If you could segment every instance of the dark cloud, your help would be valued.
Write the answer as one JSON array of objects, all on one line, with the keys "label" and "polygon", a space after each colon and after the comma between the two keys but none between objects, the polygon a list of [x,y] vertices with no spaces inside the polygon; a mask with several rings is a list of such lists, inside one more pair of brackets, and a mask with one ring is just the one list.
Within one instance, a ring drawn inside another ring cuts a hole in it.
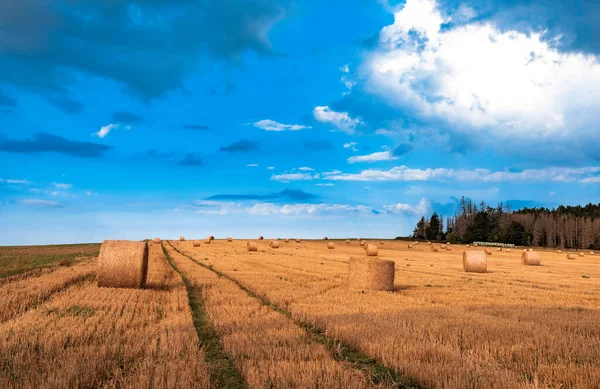
[{"label": "dark cloud", "polygon": [[204,160],[200,153],[187,153],[184,157],[179,163],[180,165],[189,166],[202,166],[204,162]]},{"label": "dark cloud", "polygon": [[312,141],[305,141],[303,144],[304,149],[314,151],[321,151],[334,149],[334,145],[327,141],[318,140],[314,140]]},{"label": "dark cloud", "polygon": [[184,129],[197,130],[208,130],[211,128],[207,125],[188,124],[183,126]]},{"label": "dark cloud", "polygon": [[209,197],[205,200],[220,201],[270,201],[293,202],[305,202],[315,200],[319,196],[300,190],[286,189],[277,193],[263,195],[251,194],[220,194]]},{"label": "dark cloud", "polygon": [[[68,98],[70,86],[77,82],[77,74],[87,74],[113,80],[125,86],[127,90],[145,100],[163,96],[166,92],[183,87],[184,80],[196,67],[199,57],[209,57],[239,63],[243,51],[250,50],[267,55],[272,53],[266,34],[272,25],[283,16],[288,0],[238,0],[216,1],[166,0],[110,0],[22,0],[0,2],[0,25],[2,29],[0,40],[0,82],[5,82],[53,97],[52,103],[60,103],[59,97]],[[234,86],[228,85],[225,92],[231,92]]]},{"label": "dark cloud", "polygon": [[45,133],[37,133],[31,138],[24,140],[13,140],[0,135],[0,151],[15,153],[31,154],[49,152],[54,152],[72,156],[95,158],[103,156],[106,151],[113,147],[89,142],[72,141],[56,135]]},{"label": "dark cloud", "polygon": [[134,123],[141,122],[144,120],[143,119],[136,115],[130,112],[122,111],[118,111],[120,112],[114,112],[113,115],[113,120],[114,122],[125,123]]},{"label": "dark cloud", "polygon": [[219,148],[219,151],[224,152],[250,152],[258,150],[259,142],[253,141],[242,140],[235,142],[228,146]]},{"label": "dark cloud", "polygon": [[394,148],[393,153],[394,156],[402,156],[413,150],[413,146],[411,144],[405,143],[406,144],[401,144]]},{"label": "dark cloud", "polygon": [[5,107],[14,107],[18,104],[17,103],[16,99],[6,95],[0,90],[0,106]]}]

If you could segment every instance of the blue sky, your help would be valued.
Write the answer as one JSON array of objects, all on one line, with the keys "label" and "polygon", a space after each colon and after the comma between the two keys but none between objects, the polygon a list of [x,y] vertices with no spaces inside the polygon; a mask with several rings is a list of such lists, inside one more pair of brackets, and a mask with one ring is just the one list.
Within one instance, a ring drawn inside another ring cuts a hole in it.
[{"label": "blue sky", "polygon": [[461,195],[493,203],[509,201],[513,206],[597,203],[600,193],[600,141],[597,110],[600,99],[600,6],[589,2],[550,2],[409,0],[405,2],[369,1],[196,1],[188,0],[110,1],[29,0],[0,3],[0,244],[60,243],[176,236],[336,236],[393,237],[410,233],[417,219],[434,211],[451,216]]}]

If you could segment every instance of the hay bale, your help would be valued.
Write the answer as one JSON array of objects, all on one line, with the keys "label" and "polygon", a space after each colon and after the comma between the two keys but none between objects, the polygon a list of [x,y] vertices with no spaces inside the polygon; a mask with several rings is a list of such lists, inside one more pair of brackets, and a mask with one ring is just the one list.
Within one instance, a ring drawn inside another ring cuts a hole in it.
[{"label": "hay bale", "polygon": [[560,250],[557,250],[558,255],[559,254],[562,254],[562,250],[558,249]]},{"label": "hay bale", "polygon": [[438,252],[438,248],[433,245],[431,247],[432,252]]},{"label": "hay bale", "polygon": [[431,245],[431,242],[429,241],[426,243],[429,245]]},{"label": "hay bale", "polygon": [[154,238],[153,241],[154,244],[159,244],[161,243],[161,239],[159,238]]},{"label": "hay bale", "polygon": [[180,236],[180,241],[185,241],[185,237],[184,236]]},{"label": "hay bale", "polygon": [[372,244],[366,244],[365,247],[365,251],[368,257],[369,256],[377,256],[378,254],[378,248],[376,245]]},{"label": "hay bale", "polygon": [[502,250],[502,248],[497,248],[497,251],[501,252]]},{"label": "hay bale", "polygon": [[511,250],[512,249],[508,248],[504,250],[507,252],[511,252]]},{"label": "hay bale", "polygon": [[570,253],[566,253],[568,254],[566,255],[567,259],[573,260],[576,259],[574,255]]},{"label": "hay bale", "polygon": [[206,238],[204,242],[206,244],[210,244],[211,243],[211,239],[210,238]]},{"label": "hay bale", "polygon": [[584,252],[580,252],[578,253],[579,257],[584,257],[585,255],[585,253]]},{"label": "hay bale", "polygon": [[263,236],[259,236],[258,239],[259,240],[263,240],[264,239]]},{"label": "hay bale", "polygon": [[360,243],[360,246],[365,246],[365,242],[363,241],[358,242]]},{"label": "hay bale", "polygon": [[492,255],[492,251],[486,248],[487,249],[484,249],[485,254],[488,255]]},{"label": "hay bale", "polygon": [[284,241],[285,243],[289,243],[289,239],[287,238],[285,238]]},{"label": "hay bale", "polygon": [[474,247],[478,247],[478,244],[476,243],[473,244]]},{"label": "hay bale", "polygon": [[346,244],[350,244],[351,243],[350,240],[346,239],[345,242]]},{"label": "hay bale", "polygon": [[351,257],[349,262],[348,279],[348,286],[350,289],[369,290],[381,290],[388,291],[393,290],[395,271],[395,262],[388,260],[383,260],[375,258]]},{"label": "hay bale", "polygon": [[193,243],[193,247],[199,247],[201,246],[201,242],[198,240],[194,240]]},{"label": "hay bale", "polygon": [[300,243],[302,241],[298,238],[296,238],[295,241],[296,243]]},{"label": "hay bale", "polygon": [[247,242],[247,250],[250,251],[257,251],[257,243],[255,242]]},{"label": "hay bale", "polygon": [[330,249],[334,249],[335,247],[335,246],[334,242],[328,242],[327,244],[327,248]]},{"label": "hay bale", "polygon": [[408,244],[407,247],[408,249],[412,249],[413,247],[413,245],[412,244]]},{"label": "hay bale", "polygon": [[452,251],[452,248],[450,246],[446,246],[446,250],[448,251]]},{"label": "hay bale", "polygon": [[384,245],[385,244],[384,241],[380,241],[379,243],[380,245]]},{"label": "hay bale", "polygon": [[227,240],[228,242],[232,242],[233,241],[232,237],[228,237]]},{"label": "hay bale", "polygon": [[328,240],[328,237],[326,236],[322,239],[324,240]]},{"label": "hay bale", "polygon": [[279,245],[279,241],[275,240],[271,242],[270,247],[276,249],[280,247]]},{"label": "hay bale", "polygon": [[140,288],[145,287],[148,269],[148,248],[147,243],[136,241],[114,240],[105,240],[101,246],[98,258],[98,262],[97,283],[98,287]]},{"label": "hay bale", "polygon": [[452,242],[447,242],[446,245],[450,245],[451,243]]},{"label": "hay bale", "polygon": [[468,272],[485,273],[487,270],[487,257],[486,252],[477,251],[473,250],[464,250],[462,259],[463,267],[463,271]]},{"label": "hay bale", "polygon": [[541,262],[540,256],[538,252],[531,252],[527,251],[529,252],[523,252],[521,256],[521,260],[524,265],[533,266],[538,266],[542,263]]},{"label": "hay bale", "polygon": [[466,248],[470,248],[470,245],[468,244],[467,243]]},{"label": "hay bale", "polygon": [[589,254],[590,255],[595,255],[594,251],[590,251]]},{"label": "hay bale", "polygon": [[208,240],[209,238],[211,241],[215,239],[214,236],[209,236]]},{"label": "hay bale", "polygon": [[445,248],[446,250],[446,245],[442,244],[441,246],[440,244],[440,248],[444,250]]},{"label": "hay bale", "polygon": [[528,248],[528,249],[526,250],[530,252],[534,250],[532,248]]}]

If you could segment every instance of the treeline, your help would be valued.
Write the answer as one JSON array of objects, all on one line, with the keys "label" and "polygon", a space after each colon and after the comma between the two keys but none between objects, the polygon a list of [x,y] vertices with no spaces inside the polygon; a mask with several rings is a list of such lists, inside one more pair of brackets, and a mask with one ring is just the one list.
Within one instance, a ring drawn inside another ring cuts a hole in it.
[{"label": "treeline", "polygon": [[483,241],[503,243],[510,243],[521,246],[536,246],[581,249],[600,249],[600,204],[589,204],[585,206],[560,206],[556,209],[538,208],[526,208],[514,211],[501,203],[497,207],[492,207],[482,202],[478,205],[463,197],[460,202],[460,211],[453,217],[447,217],[445,221],[442,216],[435,213],[428,219],[422,217],[417,224],[412,238],[432,240],[445,240],[455,243],[470,243],[476,241]]}]

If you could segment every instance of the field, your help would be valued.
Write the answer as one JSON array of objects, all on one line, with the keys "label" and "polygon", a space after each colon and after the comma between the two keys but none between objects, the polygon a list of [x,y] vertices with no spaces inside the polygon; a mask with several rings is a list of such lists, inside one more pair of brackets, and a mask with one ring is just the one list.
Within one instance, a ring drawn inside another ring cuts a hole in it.
[{"label": "field", "polygon": [[[523,266],[520,261],[521,250],[491,253],[486,274],[463,273],[461,259],[463,248],[453,244],[452,251],[433,252],[424,243],[409,249],[406,242],[386,241],[379,248],[379,258],[395,261],[395,286],[392,292],[348,290],[346,284],[349,257],[365,255],[358,242],[335,241],[335,250],[328,250],[324,241],[282,242],[279,249],[270,248],[267,241],[258,241],[257,252],[247,252],[245,240],[217,241],[194,248],[191,241],[166,241],[150,245],[149,281],[145,290],[96,288],[95,275],[97,245],[91,245],[75,256],[71,245],[28,248],[0,248],[0,269],[11,269],[0,276],[0,388],[69,387],[328,388],[403,387],[462,388],[600,388],[600,256],[588,255],[567,261],[565,254],[541,250],[542,266]],[[2,262],[11,257],[9,266]]]}]

